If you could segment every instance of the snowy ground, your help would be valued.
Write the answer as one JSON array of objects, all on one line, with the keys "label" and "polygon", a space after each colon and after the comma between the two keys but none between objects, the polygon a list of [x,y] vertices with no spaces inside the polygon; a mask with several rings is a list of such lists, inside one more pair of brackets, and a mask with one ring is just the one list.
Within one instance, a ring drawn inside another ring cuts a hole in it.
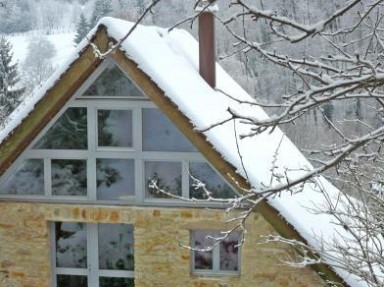
[{"label": "snowy ground", "polygon": [[[74,37],[74,33],[60,33],[62,34],[42,35],[54,45],[56,50],[56,54],[53,60],[53,66],[56,67],[60,66],[71,53],[75,49],[75,45],[73,41]],[[33,31],[22,34],[18,34],[13,36],[6,36],[7,40],[12,44],[13,56],[13,61],[19,63],[19,69],[25,58],[27,54],[27,49],[30,39],[37,36],[39,32]]]}]

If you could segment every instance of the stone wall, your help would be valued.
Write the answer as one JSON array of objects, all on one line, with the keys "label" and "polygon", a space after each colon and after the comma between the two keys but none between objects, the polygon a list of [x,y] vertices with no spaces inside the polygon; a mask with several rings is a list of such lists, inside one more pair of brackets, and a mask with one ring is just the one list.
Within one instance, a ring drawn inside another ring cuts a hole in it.
[{"label": "stone wall", "polygon": [[201,287],[208,286],[219,287],[242,286],[278,287],[325,286],[322,280],[310,269],[292,269],[282,264],[279,259],[284,259],[291,250],[284,249],[280,246],[269,244],[259,244],[262,240],[259,236],[273,233],[272,227],[257,213],[253,213],[247,223],[248,232],[245,243],[241,252],[241,276],[200,277],[190,274],[190,251],[178,246],[179,242],[188,245],[190,241],[190,230],[198,229],[211,229],[215,230],[228,228],[224,222],[231,216],[219,210],[205,209],[141,207],[122,206],[118,207],[79,205],[45,204],[0,202],[0,287],[46,287],[51,286],[51,265],[49,223],[56,221],[84,222],[93,223],[125,223],[134,225],[135,255],[135,286],[146,287],[159,287],[186,286]]}]

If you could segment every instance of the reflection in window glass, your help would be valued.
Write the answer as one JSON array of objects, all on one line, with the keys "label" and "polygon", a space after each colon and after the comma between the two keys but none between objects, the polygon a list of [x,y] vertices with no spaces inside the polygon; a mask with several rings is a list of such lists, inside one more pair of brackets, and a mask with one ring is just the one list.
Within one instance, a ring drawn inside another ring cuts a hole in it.
[{"label": "reflection in window glass", "polygon": [[73,196],[86,196],[87,192],[86,161],[84,160],[52,160],[51,166],[52,168],[51,176],[52,178],[52,195]]},{"label": "reflection in window glass", "polygon": [[66,275],[57,275],[57,287],[88,287],[87,278],[86,276]]},{"label": "reflection in window glass", "polygon": [[132,111],[126,110],[98,110],[97,117],[98,115],[98,146],[111,147],[132,147]]},{"label": "reflection in window glass", "polygon": [[224,240],[220,243],[220,270],[231,271],[238,271],[239,261],[239,249],[237,245],[238,245],[239,241],[239,233],[235,232],[233,232]]},{"label": "reflection in window glass", "polygon": [[43,160],[39,159],[28,159],[23,161],[19,168],[0,186],[0,194],[9,194],[32,195],[44,195],[44,167]]},{"label": "reflection in window glass", "polygon": [[38,142],[34,147],[36,149],[87,149],[87,108],[68,108],[65,112],[54,124],[47,132]]},{"label": "reflection in window glass", "polygon": [[134,287],[134,279],[132,278],[120,278],[100,277],[100,283],[99,287],[114,287],[112,286],[121,287]]},{"label": "reflection in window glass", "polygon": [[81,223],[63,222],[56,222],[55,225],[56,253],[56,261],[57,267],[78,268],[87,268],[87,236],[86,231],[85,224]]},{"label": "reflection in window glass", "polygon": [[[192,235],[194,248],[199,249],[193,251],[194,269],[198,271],[207,270],[213,272],[219,272],[233,274],[238,274],[239,270],[239,249],[238,244],[240,240],[240,232],[233,232],[226,238],[220,241],[218,245],[214,246],[216,242],[215,238],[218,238],[223,236],[222,232],[212,231],[193,231]],[[197,251],[213,247],[214,245],[213,251]]]},{"label": "reflection in window glass", "polygon": [[129,225],[121,224],[99,224],[98,232],[99,236],[99,269],[110,270],[134,270],[134,249],[133,226]]},{"label": "reflection in window glass", "polygon": [[[213,269],[213,252],[211,251],[203,252],[205,251],[194,251],[194,268],[197,269]],[[194,248],[201,249],[209,248],[209,247],[213,246],[214,242],[214,240],[210,238],[207,238],[208,235],[214,236],[214,234],[209,234],[208,232],[204,231],[194,231]]]},{"label": "reflection in window glass", "polygon": [[172,194],[181,196],[182,189],[181,180],[181,162],[169,162],[153,161],[145,162],[146,197],[167,198],[168,196],[158,191],[158,189],[150,187],[151,181],[156,181],[157,187],[167,192]]},{"label": "reflection in window glass", "polygon": [[148,151],[162,151],[185,152],[197,152],[196,148],[189,141],[177,128],[160,110],[156,109],[143,109],[143,150]]},{"label": "reflection in window glass", "polygon": [[132,278],[122,278],[104,277],[100,277],[100,283],[99,287],[114,287],[112,286],[121,287],[134,287],[135,285],[135,280]]},{"label": "reflection in window glass", "polygon": [[103,200],[111,200],[124,199],[124,197],[131,196],[135,195],[135,181],[134,164],[134,160],[128,159],[97,159],[96,163],[97,169],[97,198]]},{"label": "reflection in window glass", "polygon": [[91,86],[87,90],[84,94],[86,96],[100,96],[123,97],[144,97],[141,91],[125,76],[121,70],[114,65],[110,65],[112,66],[107,67]]},{"label": "reflection in window glass", "polygon": [[229,186],[207,163],[203,162],[194,162],[189,164],[189,170],[190,174],[193,178],[189,178],[189,186],[190,196],[195,198],[202,199],[206,198],[206,194],[202,188],[196,188],[196,182],[192,179],[194,178],[198,181],[204,183],[206,188],[211,194],[212,198],[231,198],[235,197],[235,193],[233,191]]}]

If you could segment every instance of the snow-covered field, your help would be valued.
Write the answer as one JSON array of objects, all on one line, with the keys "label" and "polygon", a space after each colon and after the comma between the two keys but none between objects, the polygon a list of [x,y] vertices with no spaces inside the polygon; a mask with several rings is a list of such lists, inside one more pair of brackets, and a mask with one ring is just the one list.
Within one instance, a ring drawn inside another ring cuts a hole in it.
[{"label": "snow-covered field", "polygon": [[[65,33],[46,35],[41,35],[41,37],[44,37],[52,43],[55,47],[56,53],[52,61],[55,68],[59,67],[71,53],[75,49],[75,45],[73,41],[74,37],[74,32],[70,33]],[[13,35],[15,36],[6,36],[7,40],[12,44],[13,57],[13,61],[19,63],[19,68],[24,61],[26,57],[28,50],[28,45],[31,39],[39,35],[37,31],[33,31],[28,33]]]}]

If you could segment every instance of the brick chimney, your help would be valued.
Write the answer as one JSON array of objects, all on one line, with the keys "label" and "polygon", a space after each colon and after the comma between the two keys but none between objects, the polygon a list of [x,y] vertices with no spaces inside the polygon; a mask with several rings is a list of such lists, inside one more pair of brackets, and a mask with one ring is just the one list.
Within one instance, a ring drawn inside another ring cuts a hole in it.
[{"label": "brick chimney", "polygon": [[198,20],[199,48],[199,70],[200,74],[207,83],[214,89],[216,85],[216,72],[215,65],[216,61],[215,42],[214,19],[214,12],[218,10],[217,4],[209,5],[210,1],[206,0],[202,0],[196,8],[196,12],[200,13]]}]

